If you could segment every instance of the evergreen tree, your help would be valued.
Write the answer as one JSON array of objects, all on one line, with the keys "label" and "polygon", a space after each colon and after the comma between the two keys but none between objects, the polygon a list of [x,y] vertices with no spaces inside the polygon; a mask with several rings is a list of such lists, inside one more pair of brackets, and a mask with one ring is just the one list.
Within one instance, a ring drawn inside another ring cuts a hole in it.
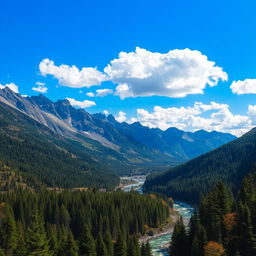
[{"label": "evergreen tree", "polygon": [[175,225],[174,230],[172,237],[171,246],[171,254],[169,255],[176,256],[182,256],[187,255],[188,248],[187,247],[187,236],[183,222],[182,218],[180,218]]},{"label": "evergreen tree", "polygon": [[96,256],[96,252],[95,243],[89,230],[88,226],[85,226],[80,237],[80,256]]},{"label": "evergreen tree", "polygon": [[104,237],[104,242],[106,246],[108,253],[109,256],[115,255],[114,254],[114,248],[110,233],[110,232],[107,228],[107,230]]},{"label": "evergreen tree", "polygon": [[12,255],[17,245],[17,233],[16,224],[12,210],[7,204],[4,210],[4,217],[1,224],[0,231],[0,247],[3,249],[6,256]]},{"label": "evergreen tree", "polygon": [[145,247],[145,256],[152,256],[151,247],[149,241],[147,241]]},{"label": "evergreen tree", "polygon": [[101,233],[99,233],[98,236],[96,244],[96,248],[97,256],[109,256],[108,251],[102,237]]},{"label": "evergreen tree", "polygon": [[252,255],[256,255],[256,237],[254,233],[253,234],[253,229],[251,221],[251,215],[248,206],[241,203],[239,203],[239,221],[238,225],[239,229],[238,230],[240,239],[239,240],[239,246],[240,252],[242,256]]},{"label": "evergreen tree", "polygon": [[65,246],[64,256],[78,256],[78,248],[74,239],[72,232],[70,231],[67,237],[67,238]]},{"label": "evergreen tree", "polygon": [[28,230],[27,247],[27,252],[28,252],[27,256],[51,256],[52,252],[50,251],[48,241],[46,237],[46,233],[44,229],[44,224],[42,218],[38,215],[37,211],[36,213],[33,217],[33,219],[30,226]]},{"label": "evergreen tree", "polygon": [[120,232],[119,232],[117,240],[115,246],[115,256],[127,256],[126,249],[126,243],[124,239],[123,234]]}]

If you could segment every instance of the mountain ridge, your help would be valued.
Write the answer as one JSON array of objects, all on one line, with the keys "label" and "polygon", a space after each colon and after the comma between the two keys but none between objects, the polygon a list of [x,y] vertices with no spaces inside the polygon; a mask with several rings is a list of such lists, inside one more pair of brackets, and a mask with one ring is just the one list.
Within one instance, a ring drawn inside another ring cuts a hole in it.
[{"label": "mountain ridge", "polygon": [[157,192],[168,196],[172,196],[178,200],[183,200],[194,203],[199,201],[201,196],[206,194],[211,187],[213,187],[216,182],[223,181],[235,192],[237,191],[243,178],[255,168],[256,164],[256,127],[241,137],[214,150],[204,154],[185,163],[165,171],[148,176],[144,186],[145,191],[152,192]]},{"label": "mountain ridge", "polygon": [[164,131],[157,128],[152,129],[144,126],[138,122],[131,124],[117,122],[112,114],[107,116],[101,113],[91,114],[83,109],[74,108],[67,99],[61,100],[54,102],[41,94],[38,96],[24,97],[19,94],[15,93],[7,87],[0,90],[0,101],[11,106],[34,119],[59,134],[79,141],[84,145],[84,140],[91,140],[102,144],[102,150],[98,144],[98,150],[105,152],[107,147],[115,155],[119,155],[127,168],[134,169],[138,167],[147,166],[144,168],[165,168],[169,166],[173,166],[186,161],[194,157],[214,149],[219,146],[235,139],[233,135],[216,132],[205,132],[204,136],[198,136],[199,131],[194,133],[182,131],[176,128],[172,127]]}]

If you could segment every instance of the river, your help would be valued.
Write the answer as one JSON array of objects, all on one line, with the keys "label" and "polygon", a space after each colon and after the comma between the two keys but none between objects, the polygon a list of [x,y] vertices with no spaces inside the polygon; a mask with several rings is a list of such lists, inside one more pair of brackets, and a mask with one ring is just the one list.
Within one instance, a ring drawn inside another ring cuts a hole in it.
[{"label": "river", "polygon": [[[172,234],[170,229],[170,233],[161,235],[156,237],[152,237],[149,241],[152,248],[153,256],[169,256],[168,249],[167,250],[169,243],[170,243]],[[146,177],[147,176],[133,176],[131,177],[121,177],[121,180],[124,181],[128,182],[128,184],[123,186],[122,190],[126,192],[128,192],[132,190],[135,190],[142,194],[142,187],[145,181]],[[175,202],[174,205],[174,209],[179,212],[180,215],[182,216],[185,223],[189,223],[188,222],[194,210],[190,205],[183,202]]]}]

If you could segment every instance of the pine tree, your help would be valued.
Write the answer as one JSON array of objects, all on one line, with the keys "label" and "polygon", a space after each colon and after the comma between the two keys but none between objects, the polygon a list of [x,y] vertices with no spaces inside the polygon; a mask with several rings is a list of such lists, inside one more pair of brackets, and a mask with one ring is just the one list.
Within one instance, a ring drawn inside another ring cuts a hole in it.
[{"label": "pine tree", "polygon": [[135,256],[139,255],[137,253],[135,242],[133,236],[129,236],[127,243],[127,255],[131,256]]},{"label": "pine tree", "polygon": [[16,224],[13,213],[12,209],[8,206],[6,206],[4,210],[4,216],[0,229],[0,247],[3,249],[6,256],[11,255],[12,255],[17,245],[17,231]]},{"label": "pine tree", "polygon": [[240,236],[239,243],[240,254],[243,256],[252,255],[256,255],[256,237],[254,233],[253,234],[253,229],[251,221],[251,216],[250,211],[247,205],[243,205],[241,202],[239,205],[239,222],[238,227],[239,227],[238,231]]},{"label": "pine tree", "polygon": [[171,254],[169,255],[176,256],[182,256],[187,255],[188,248],[187,247],[187,237],[184,224],[182,218],[180,218],[175,225],[174,230],[172,237],[171,246]]},{"label": "pine tree", "polygon": [[114,248],[113,244],[109,230],[107,230],[104,237],[104,242],[106,246],[108,253],[109,256],[113,256],[114,254]]},{"label": "pine tree", "polygon": [[96,243],[96,248],[97,256],[109,256],[107,249],[102,237],[101,233],[99,233],[98,236]]},{"label": "pine tree", "polygon": [[37,213],[33,215],[33,219],[29,228],[28,231],[27,248],[27,252],[28,252],[27,256],[51,256],[52,252],[50,251],[48,242],[46,237],[46,233],[44,229],[44,224],[42,219]]},{"label": "pine tree", "polygon": [[123,234],[120,232],[119,232],[117,240],[115,246],[115,256],[127,256],[126,249],[126,243],[123,237]]},{"label": "pine tree", "polygon": [[78,248],[74,239],[72,232],[70,231],[67,237],[66,243],[64,249],[65,247],[64,256],[78,256]]},{"label": "pine tree", "polygon": [[80,237],[80,256],[96,256],[96,252],[95,243],[89,230],[88,226],[85,226],[82,233]]},{"label": "pine tree", "polygon": [[147,241],[145,247],[145,256],[152,256],[151,247],[149,241]]}]

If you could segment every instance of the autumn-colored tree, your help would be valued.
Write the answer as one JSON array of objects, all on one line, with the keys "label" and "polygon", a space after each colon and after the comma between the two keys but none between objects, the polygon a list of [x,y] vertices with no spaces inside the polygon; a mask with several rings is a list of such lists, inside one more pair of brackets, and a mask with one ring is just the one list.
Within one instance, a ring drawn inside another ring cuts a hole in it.
[{"label": "autumn-colored tree", "polygon": [[205,256],[221,256],[223,255],[225,251],[222,245],[216,242],[212,241],[209,241],[207,245],[206,244],[204,248],[205,252]]},{"label": "autumn-colored tree", "polygon": [[224,216],[223,220],[226,231],[230,232],[231,231],[233,230],[236,224],[236,214],[234,213],[228,213]]}]

